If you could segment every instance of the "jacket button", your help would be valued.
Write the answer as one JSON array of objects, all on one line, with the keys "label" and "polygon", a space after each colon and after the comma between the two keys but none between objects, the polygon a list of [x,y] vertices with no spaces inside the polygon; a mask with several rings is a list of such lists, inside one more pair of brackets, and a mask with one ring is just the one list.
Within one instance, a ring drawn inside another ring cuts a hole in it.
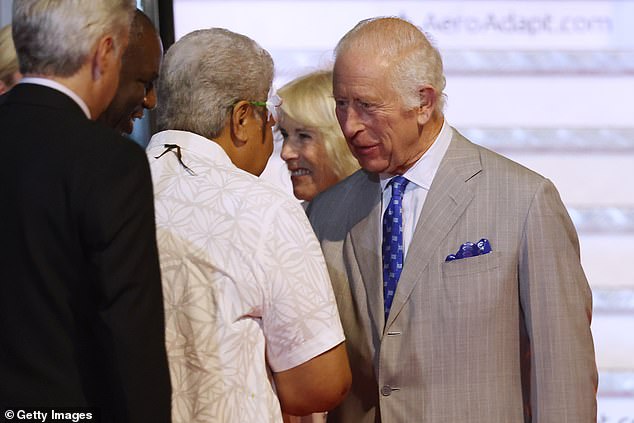
[{"label": "jacket button", "polygon": [[392,391],[392,388],[388,385],[384,385],[381,389],[381,394],[384,396],[390,396]]}]

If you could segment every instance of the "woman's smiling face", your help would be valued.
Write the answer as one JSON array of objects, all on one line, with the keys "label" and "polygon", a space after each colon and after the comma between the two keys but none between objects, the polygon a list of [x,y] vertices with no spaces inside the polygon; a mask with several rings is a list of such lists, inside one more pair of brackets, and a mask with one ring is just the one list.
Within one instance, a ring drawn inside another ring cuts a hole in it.
[{"label": "woman's smiling face", "polygon": [[290,172],[294,195],[301,200],[310,201],[318,194],[338,182],[339,178],[335,173],[331,162],[327,154],[322,135],[318,129],[305,126],[282,113],[278,126],[284,140],[281,154],[281,158],[285,161]]}]

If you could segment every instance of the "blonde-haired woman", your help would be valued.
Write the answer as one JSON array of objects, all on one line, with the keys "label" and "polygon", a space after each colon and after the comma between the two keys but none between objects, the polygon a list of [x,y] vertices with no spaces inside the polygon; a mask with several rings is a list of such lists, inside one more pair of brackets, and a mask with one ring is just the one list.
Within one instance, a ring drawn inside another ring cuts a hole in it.
[{"label": "blonde-haired woman", "polygon": [[333,98],[332,71],[323,70],[307,74],[288,83],[278,90],[278,94],[282,99],[278,127],[284,139],[281,156],[286,163],[291,177],[294,195],[300,200],[310,201],[318,194],[359,169],[359,164],[349,150],[335,115],[335,103]]},{"label": "blonde-haired woman", "polygon": [[1,94],[7,91],[20,80],[22,76],[19,71],[19,66],[11,32],[11,25],[6,25],[0,29],[0,94]]},{"label": "blonde-haired woman", "polygon": [[[332,71],[320,70],[305,75],[291,81],[277,91],[282,100],[279,110],[278,128],[283,138],[281,157],[286,163],[290,174],[295,198],[309,202],[318,194],[359,169],[359,164],[349,150],[335,114],[335,103],[333,97]],[[290,423],[323,423],[326,419],[326,413],[316,413],[310,416],[300,417],[284,415],[284,421]]]}]

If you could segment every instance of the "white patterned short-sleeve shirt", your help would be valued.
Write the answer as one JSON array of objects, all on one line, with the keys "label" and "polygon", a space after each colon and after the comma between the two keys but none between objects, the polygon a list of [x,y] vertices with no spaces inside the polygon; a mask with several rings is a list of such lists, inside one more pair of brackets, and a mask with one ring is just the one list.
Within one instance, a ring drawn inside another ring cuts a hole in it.
[{"label": "white patterned short-sleeve shirt", "polygon": [[[217,143],[191,133],[180,131],[164,131],[153,136],[147,148],[154,183],[157,235],[161,266],[165,307],[166,339],[173,394],[173,423],[219,422],[282,422],[281,411],[270,374],[295,367],[341,343],[344,337],[326,267],[318,242],[300,204],[273,185],[237,168]],[[178,145],[180,151],[174,148],[166,152],[165,144]]]}]

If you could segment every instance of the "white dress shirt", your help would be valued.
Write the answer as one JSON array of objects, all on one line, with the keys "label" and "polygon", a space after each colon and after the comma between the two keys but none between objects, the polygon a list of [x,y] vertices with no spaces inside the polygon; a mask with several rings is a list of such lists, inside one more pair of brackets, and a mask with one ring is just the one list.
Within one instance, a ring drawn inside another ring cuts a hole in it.
[{"label": "white dress shirt", "polygon": [[[430,147],[416,163],[402,175],[410,181],[406,187],[402,200],[403,226],[403,245],[405,258],[426,198],[436,173],[451,141],[453,131],[445,120],[439,134]],[[382,199],[382,209],[384,214],[392,195],[391,188],[388,184],[395,175],[381,174],[380,181],[383,194]],[[379,228],[381,232],[379,240],[382,241],[382,223]]]}]

